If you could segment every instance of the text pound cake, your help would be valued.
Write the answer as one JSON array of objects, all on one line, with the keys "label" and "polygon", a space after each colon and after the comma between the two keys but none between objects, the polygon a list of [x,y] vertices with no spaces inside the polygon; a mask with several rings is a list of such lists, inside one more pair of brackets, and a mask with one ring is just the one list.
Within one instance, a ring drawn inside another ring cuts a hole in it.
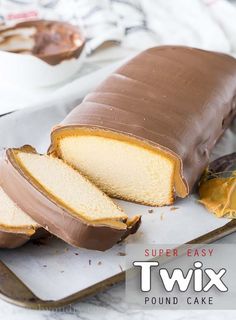
[{"label": "text pound cake", "polygon": [[81,104],[77,107],[52,131],[50,152],[78,169],[106,193],[111,196],[153,206],[169,205],[173,202],[175,194],[181,197],[186,197],[208,163],[210,153],[216,142],[226,129],[236,113],[236,60],[228,55],[180,46],[165,46],[148,49],[128,62],[111,75],[93,92],[87,95]]},{"label": "text pound cake", "polygon": [[75,246],[99,250],[106,250],[130,234],[135,232],[139,226],[140,222],[140,217],[136,216],[130,219],[113,201],[77,171],[59,159],[46,155],[41,155],[36,153],[35,149],[29,146],[23,146],[22,148],[6,150],[5,157],[0,166],[0,179],[1,185],[4,190],[19,206],[23,210],[47,230],[70,244]]},{"label": "text pound cake", "polygon": [[30,240],[46,236],[47,232],[37,223],[14,203],[4,191],[0,186],[0,248],[15,248],[20,246],[24,244]]}]

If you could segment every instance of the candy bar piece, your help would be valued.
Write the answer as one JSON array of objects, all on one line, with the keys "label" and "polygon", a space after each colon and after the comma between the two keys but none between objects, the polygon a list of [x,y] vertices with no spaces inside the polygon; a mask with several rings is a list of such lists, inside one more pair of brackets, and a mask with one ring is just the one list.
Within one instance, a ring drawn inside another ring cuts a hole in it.
[{"label": "candy bar piece", "polygon": [[235,219],[236,217],[236,152],[226,155],[214,160],[209,166],[203,175],[200,181],[199,188],[199,202],[203,204],[209,211],[213,213],[218,217],[222,217],[226,218]]}]

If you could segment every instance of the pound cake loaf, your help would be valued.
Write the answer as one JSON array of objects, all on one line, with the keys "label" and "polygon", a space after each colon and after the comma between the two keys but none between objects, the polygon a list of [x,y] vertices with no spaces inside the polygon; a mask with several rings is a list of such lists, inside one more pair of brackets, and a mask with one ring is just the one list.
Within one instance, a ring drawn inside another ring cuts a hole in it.
[{"label": "pound cake loaf", "polygon": [[4,191],[0,186],[0,248],[15,248],[21,246],[27,242],[31,239],[37,239],[35,238],[46,236],[47,232],[37,223],[14,203]]},{"label": "pound cake loaf", "polygon": [[173,203],[175,196],[186,197],[208,163],[210,153],[215,144],[236,114],[236,61],[233,57],[223,54],[185,47],[175,46],[165,46],[148,49],[128,62],[111,75],[93,92],[87,95],[81,104],[72,111],[61,124],[55,127],[51,134],[51,145],[49,153],[62,159],[79,170],[100,188],[110,196],[153,206],[169,205]]},{"label": "pound cake loaf", "polygon": [[89,249],[106,250],[130,234],[135,232],[139,226],[140,222],[140,217],[136,216],[131,219],[107,196],[77,171],[59,159],[46,155],[37,154],[35,149],[30,146],[24,146],[18,149],[7,149],[4,158],[0,164],[0,184],[7,195],[18,204],[20,208],[47,230],[72,245]]}]

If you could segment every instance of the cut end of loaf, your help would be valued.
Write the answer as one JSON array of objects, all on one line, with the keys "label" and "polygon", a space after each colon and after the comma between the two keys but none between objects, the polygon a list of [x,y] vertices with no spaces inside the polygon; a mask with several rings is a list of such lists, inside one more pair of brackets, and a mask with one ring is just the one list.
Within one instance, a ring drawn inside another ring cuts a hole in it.
[{"label": "cut end of loaf", "polygon": [[122,135],[104,131],[80,129],[68,130],[64,129],[57,134],[52,133],[52,140],[53,144],[50,151],[55,154],[81,172],[106,193],[110,196],[147,205],[160,206],[172,204],[174,199],[174,184],[176,164],[175,158],[160,149],[151,147],[140,141]]},{"label": "cut end of loaf", "polygon": [[11,154],[25,177],[41,192],[48,198],[67,210],[70,214],[87,222],[100,225],[105,225],[124,230],[128,227],[126,223],[128,216],[115,203],[86,178],[77,171],[63,161],[52,156],[37,154],[32,148],[30,151],[29,147],[24,147],[20,149],[10,149]]}]

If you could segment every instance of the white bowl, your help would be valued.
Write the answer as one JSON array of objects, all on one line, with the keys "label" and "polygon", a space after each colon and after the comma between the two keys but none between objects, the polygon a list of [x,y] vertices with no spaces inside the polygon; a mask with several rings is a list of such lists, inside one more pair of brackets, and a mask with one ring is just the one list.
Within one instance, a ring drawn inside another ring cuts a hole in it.
[{"label": "white bowl", "polygon": [[6,83],[21,87],[33,88],[40,87],[46,87],[51,86],[65,82],[67,80],[77,73],[81,66],[84,60],[85,54],[85,49],[83,48],[81,53],[78,58],[72,58],[68,60],[65,60],[60,63],[56,65],[51,65],[36,57],[32,55],[28,55],[8,52],[4,51],[0,51],[0,83]]},{"label": "white bowl", "polygon": [[[3,29],[1,29],[3,42],[4,43],[4,33],[6,34],[5,39],[10,36],[13,37],[13,48],[15,43],[17,49],[19,45],[23,48],[28,48],[32,34],[32,28],[34,33],[48,31],[54,36],[54,32],[60,32],[64,29],[66,33],[68,29],[68,37],[70,40],[71,34],[75,33],[75,38],[72,38],[72,45],[70,49],[62,47],[62,51],[49,50],[49,52],[40,52],[36,55],[30,54],[31,49],[21,50],[22,51],[28,51],[28,54],[22,53],[15,53],[13,52],[0,50],[0,83],[10,84],[18,87],[35,88],[42,88],[56,85],[64,82],[77,73],[82,64],[85,54],[85,38],[81,29],[65,22],[44,20],[33,20],[19,23],[13,26],[7,26]],[[11,42],[7,42],[6,47],[8,46],[13,51]],[[39,36],[39,43],[45,40]],[[44,35],[47,42],[47,37]],[[53,46],[53,39],[52,41],[52,48]],[[5,44],[0,47],[3,48]],[[56,29],[51,29],[53,27]]]}]

